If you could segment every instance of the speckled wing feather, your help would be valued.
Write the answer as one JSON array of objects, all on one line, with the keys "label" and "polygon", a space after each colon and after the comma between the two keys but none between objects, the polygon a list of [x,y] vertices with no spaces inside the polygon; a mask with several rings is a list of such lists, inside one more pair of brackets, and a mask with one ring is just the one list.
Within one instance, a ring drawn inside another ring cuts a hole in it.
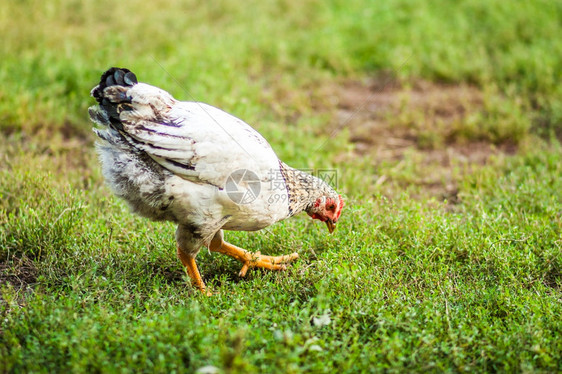
[{"label": "speckled wing feather", "polygon": [[91,113],[91,117],[104,124],[110,123],[112,128],[117,131],[134,147],[145,152],[159,164],[173,173],[196,183],[207,183],[222,188],[228,176],[234,171],[240,169],[250,170],[263,177],[273,168],[278,167],[278,158],[268,143],[257,131],[241,120],[217,108],[198,102],[181,102],[176,100],[168,93],[156,87],[141,83],[129,85],[111,81],[104,87],[98,86],[91,92],[101,105],[100,114]]}]

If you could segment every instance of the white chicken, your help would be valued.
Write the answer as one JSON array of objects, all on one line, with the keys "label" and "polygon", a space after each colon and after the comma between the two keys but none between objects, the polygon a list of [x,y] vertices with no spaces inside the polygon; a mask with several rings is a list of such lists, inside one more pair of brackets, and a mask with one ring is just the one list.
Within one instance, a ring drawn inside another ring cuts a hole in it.
[{"label": "white chicken", "polygon": [[90,92],[99,105],[89,108],[90,118],[104,129],[93,129],[102,140],[97,144],[104,177],[116,195],[127,201],[134,212],[151,219],[172,221],[178,224],[176,233],[177,253],[194,285],[205,293],[205,286],[194,259],[203,245],[212,251],[226,254],[244,263],[239,276],[244,276],[250,267],[260,267],[274,270],[285,269],[285,264],[297,258],[297,253],[273,257],[250,252],[223,241],[223,230],[258,230],[303,211],[312,217],[326,223],[331,234],[340,216],[344,203],[342,198],[325,182],[309,174],[292,168],[280,161],[269,144],[257,131],[241,120],[219,109],[200,102],[180,102],[159,88],[137,82],[136,76],[127,69],[111,68],[101,76],[101,82]]}]

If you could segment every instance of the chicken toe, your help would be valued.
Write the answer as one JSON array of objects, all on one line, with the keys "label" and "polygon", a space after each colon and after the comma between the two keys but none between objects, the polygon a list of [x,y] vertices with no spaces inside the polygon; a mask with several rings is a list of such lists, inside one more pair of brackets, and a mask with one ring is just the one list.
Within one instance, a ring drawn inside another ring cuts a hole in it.
[{"label": "chicken toe", "polygon": [[286,270],[286,264],[298,258],[299,257],[297,253],[293,253],[289,255],[277,256],[271,256],[263,255],[259,252],[250,252],[238,247],[224,241],[222,241],[217,245],[211,245],[209,249],[216,252],[222,253],[234,258],[243,263],[242,268],[239,273],[240,277],[244,277],[249,269],[255,267],[263,268],[271,270]]}]

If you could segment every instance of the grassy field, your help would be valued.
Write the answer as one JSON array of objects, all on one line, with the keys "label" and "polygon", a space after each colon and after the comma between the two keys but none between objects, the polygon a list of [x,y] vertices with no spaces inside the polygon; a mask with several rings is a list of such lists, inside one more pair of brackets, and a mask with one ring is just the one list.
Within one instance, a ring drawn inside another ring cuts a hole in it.
[{"label": "grassy field", "polygon": [[[204,367],[211,372],[475,372],[562,372],[562,65],[562,1],[378,1],[167,1],[135,2],[10,0],[0,3],[0,257],[0,372],[193,372]],[[250,271],[244,280],[236,276],[240,265],[227,256],[201,251],[197,263],[215,296],[205,297],[192,288],[175,253],[174,225],[137,218],[103,184],[86,109],[93,104],[89,91],[109,66],[129,67],[143,81],[166,89],[179,99],[204,101],[227,110],[254,126],[268,139],[281,159],[294,167],[338,170],[338,188],[348,201],[334,236],[304,214],[255,233],[233,232],[225,234],[235,245],[269,254],[298,252],[301,258],[285,272]]]}]

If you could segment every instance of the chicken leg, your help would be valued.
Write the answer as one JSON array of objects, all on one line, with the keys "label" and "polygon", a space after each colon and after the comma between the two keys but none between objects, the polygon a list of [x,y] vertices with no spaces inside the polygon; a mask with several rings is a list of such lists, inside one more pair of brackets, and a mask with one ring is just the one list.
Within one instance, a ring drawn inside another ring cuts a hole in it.
[{"label": "chicken leg", "polygon": [[243,263],[242,269],[239,271],[239,276],[244,277],[246,274],[249,268],[258,267],[274,270],[282,270],[286,269],[286,263],[290,262],[298,258],[298,254],[294,253],[282,256],[269,256],[263,255],[259,252],[250,252],[238,247],[224,241],[221,233],[220,235],[215,235],[208,248],[212,251],[222,253],[234,258]]},{"label": "chicken leg", "polygon": [[199,289],[202,293],[206,294],[206,288],[205,284],[202,279],[196,264],[195,258],[190,256],[182,252],[179,246],[177,248],[177,254],[180,260],[185,267],[188,275],[191,279],[193,285]]}]

